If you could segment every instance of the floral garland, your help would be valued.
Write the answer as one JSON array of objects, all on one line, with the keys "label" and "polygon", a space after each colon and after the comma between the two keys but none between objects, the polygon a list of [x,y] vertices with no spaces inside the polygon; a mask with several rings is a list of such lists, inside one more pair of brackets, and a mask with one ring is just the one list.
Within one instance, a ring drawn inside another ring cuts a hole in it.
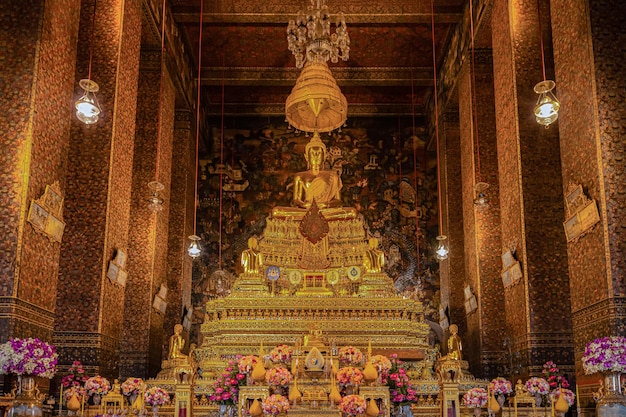
[{"label": "floral garland", "polygon": [[365,413],[367,401],[364,398],[358,395],[348,395],[343,397],[339,405],[339,410],[343,413],[348,415],[353,416],[361,415]]},{"label": "floral garland", "polygon": [[483,407],[487,404],[488,396],[487,391],[483,388],[479,387],[475,387],[467,391],[464,395],[462,399],[464,405],[470,408]]},{"label": "floral garland", "polygon": [[62,378],[61,383],[65,390],[71,386],[83,386],[89,378],[86,374],[81,362],[79,361],[73,361],[72,366],[68,370],[68,374]]},{"label": "floral garland", "polygon": [[569,383],[567,379],[559,374],[559,369],[555,363],[551,361],[547,361],[543,366],[542,374],[549,384],[551,389],[562,388],[569,388]]},{"label": "floral garland", "polygon": [[162,406],[170,401],[170,397],[167,391],[162,388],[157,386],[154,386],[149,388],[144,394],[145,403],[151,406]]},{"label": "floral garland", "polygon": [[396,405],[406,405],[417,402],[418,398],[417,393],[413,386],[410,384],[406,366],[397,356],[397,354],[391,354],[390,359],[391,367],[387,373],[382,372],[382,383],[388,386],[390,391],[390,400]]},{"label": "floral garland", "polygon": [[557,388],[550,393],[550,398],[551,402],[556,402],[560,396],[563,396],[567,403],[570,407],[575,404],[574,403],[575,399],[575,395],[571,390],[564,388]]},{"label": "floral garland", "polygon": [[281,413],[285,413],[289,408],[289,400],[285,397],[279,394],[273,394],[264,399],[262,403],[262,408],[264,413],[276,416]]},{"label": "floral garland", "polygon": [[85,388],[90,396],[95,394],[102,395],[106,395],[110,391],[111,387],[110,382],[105,378],[99,375],[89,378],[85,383]]},{"label": "floral garland", "polygon": [[376,369],[380,376],[384,373],[387,374],[391,368],[392,365],[391,362],[386,356],[382,355],[375,355],[371,357],[371,362],[372,364]]},{"label": "floral garland", "polygon": [[230,360],[223,373],[217,377],[213,385],[214,392],[208,399],[219,404],[228,405],[236,404],[238,400],[238,394],[240,386],[246,385],[246,375],[239,371],[239,367],[234,365],[242,358],[238,357],[237,362]]},{"label": "floral garland", "polygon": [[362,363],[363,359],[363,355],[361,351],[357,348],[353,346],[346,346],[339,349],[338,353],[338,357],[341,362],[345,364],[354,365],[358,365]]},{"label": "floral garland", "polygon": [[626,337],[618,337],[617,336],[600,338],[588,343],[582,358],[583,368],[586,374],[591,374],[599,372],[607,372],[622,373],[626,372]]},{"label": "floral garland", "polygon": [[136,395],[145,387],[144,381],[140,378],[134,378],[130,377],[121,385],[121,390],[123,395],[129,396]]},{"label": "floral garland", "polygon": [[509,395],[512,391],[512,386],[511,382],[506,379],[502,377],[497,377],[490,382],[489,387],[490,391],[494,393],[494,395]]},{"label": "floral garland", "polygon": [[358,368],[352,367],[344,367],[339,370],[336,375],[337,381],[341,386],[346,386],[351,385],[358,386],[362,384],[363,380],[363,374]]},{"label": "floral garland", "polygon": [[284,386],[288,385],[291,380],[291,373],[285,368],[281,366],[267,370],[265,378],[267,383],[272,386]]},{"label": "floral garland", "polygon": [[240,373],[246,374],[250,374],[252,371],[254,367],[258,362],[259,360],[257,356],[252,355],[248,355],[246,356],[242,356],[238,361],[238,368]]},{"label": "floral garland", "polygon": [[539,377],[531,377],[525,384],[526,389],[530,395],[547,395],[550,390],[550,386],[547,381],[543,378]]},{"label": "floral garland", "polygon": [[54,377],[58,360],[58,356],[54,346],[42,341],[37,338],[19,339],[15,338],[8,341],[0,346],[0,374],[32,375],[50,379]]},{"label": "floral garland", "polygon": [[275,347],[270,353],[269,357],[272,362],[277,363],[284,363],[286,364],[291,362],[291,358],[293,354],[293,348],[285,344],[282,344]]}]

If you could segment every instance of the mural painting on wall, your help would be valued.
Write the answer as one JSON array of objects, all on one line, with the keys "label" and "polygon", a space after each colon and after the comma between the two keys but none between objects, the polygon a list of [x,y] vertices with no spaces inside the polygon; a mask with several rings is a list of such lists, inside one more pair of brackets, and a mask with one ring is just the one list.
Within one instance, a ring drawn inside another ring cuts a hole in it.
[{"label": "mural painting on wall", "polygon": [[[369,235],[377,237],[386,256],[385,272],[393,279],[398,292],[421,300],[429,317],[437,321],[439,293],[438,265],[433,256],[433,242],[437,234],[437,203],[436,160],[433,152],[426,152],[424,140],[411,135],[411,127],[398,132],[397,120],[388,120],[387,126],[382,120],[376,126],[346,128],[341,132],[321,135],[328,150],[326,169],[333,169],[341,176],[343,205],[356,208],[365,220]],[[209,298],[226,295],[235,276],[240,272],[239,257],[251,236],[262,237],[266,218],[274,206],[289,206],[292,199],[293,174],[305,169],[304,148],[310,138],[301,132],[298,136],[284,124],[278,123],[255,129],[225,129],[222,147],[220,129],[212,129],[212,148],[200,157],[198,193],[200,202],[197,215],[198,231],[205,249],[198,262],[194,262],[194,306],[201,308]],[[220,180],[222,184],[222,232],[220,238]],[[225,273],[214,274],[220,264]],[[218,249],[220,240],[222,248],[220,262]],[[419,235],[419,260],[416,244]],[[416,218],[420,233],[416,233]]]}]

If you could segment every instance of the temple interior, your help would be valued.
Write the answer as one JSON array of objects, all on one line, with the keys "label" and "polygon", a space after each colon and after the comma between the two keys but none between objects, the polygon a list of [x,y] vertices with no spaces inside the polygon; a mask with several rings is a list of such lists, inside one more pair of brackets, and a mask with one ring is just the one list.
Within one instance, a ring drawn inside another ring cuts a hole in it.
[{"label": "temple interior", "polygon": [[[288,411],[295,416],[336,415],[317,404],[346,394],[334,382],[337,363],[360,365],[365,376],[374,356],[404,361],[417,392],[412,414],[456,416],[470,412],[460,406],[459,395],[496,377],[524,381],[541,374],[552,361],[577,395],[576,415],[594,416],[601,378],[582,369],[586,344],[599,337],[626,336],[626,69],[626,3],[615,0],[288,0],[38,0],[5,2],[0,9],[0,127],[2,131],[0,192],[0,341],[35,337],[54,345],[58,354],[58,376],[38,384],[57,399],[65,376],[78,360],[86,373],[121,381],[133,376],[167,387],[177,400],[164,414],[185,417],[183,403],[196,404],[191,414],[215,416],[215,380],[237,356],[266,355],[267,373],[276,369],[269,358],[288,345],[292,381],[284,395],[309,406]],[[360,389],[371,402],[365,415],[400,416],[404,412],[374,378]],[[239,412],[257,417],[252,400],[267,398],[271,390],[250,381],[239,394]],[[7,374],[3,383],[5,395],[12,387]]]}]

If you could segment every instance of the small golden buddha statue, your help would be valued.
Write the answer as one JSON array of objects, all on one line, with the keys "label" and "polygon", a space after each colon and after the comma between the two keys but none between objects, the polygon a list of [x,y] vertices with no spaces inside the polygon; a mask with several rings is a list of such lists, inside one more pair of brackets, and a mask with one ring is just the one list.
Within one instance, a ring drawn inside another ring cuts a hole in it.
[{"label": "small golden buddha statue", "polygon": [[170,336],[169,349],[169,359],[186,359],[189,357],[181,352],[183,348],[185,344],[185,340],[182,335],[183,326],[180,324],[176,324],[174,327],[174,335]]},{"label": "small golden buddha statue", "polygon": [[378,249],[378,239],[374,237],[369,239],[369,245],[370,249],[367,250],[363,259],[363,264],[367,273],[380,273],[385,262],[384,252]]},{"label": "small golden buddha statue", "polygon": [[450,332],[451,333],[447,343],[448,347],[448,353],[445,358],[455,360],[462,360],[462,346],[461,339],[458,335],[458,326],[452,323],[449,328]]},{"label": "small golden buddha statue", "polygon": [[262,256],[259,250],[258,241],[256,237],[250,237],[248,240],[248,249],[244,250],[241,255],[241,264],[244,269],[244,273],[249,274],[257,274],[262,271],[263,263]]}]

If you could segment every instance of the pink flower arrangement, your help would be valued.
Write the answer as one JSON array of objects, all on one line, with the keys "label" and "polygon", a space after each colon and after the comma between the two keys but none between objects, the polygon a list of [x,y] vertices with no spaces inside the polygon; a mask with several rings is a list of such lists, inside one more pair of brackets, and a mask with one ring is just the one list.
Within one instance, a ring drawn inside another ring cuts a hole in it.
[{"label": "pink flower arrangement", "polygon": [[81,399],[87,395],[86,391],[84,387],[73,385],[75,386],[70,386],[68,389],[63,391],[63,396],[66,402],[70,400],[74,394],[75,395],[79,401],[83,401]]},{"label": "pink flower arrangement", "polygon": [[599,372],[603,372],[626,373],[626,337],[613,337],[600,338],[588,343],[582,358],[583,368],[586,374],[591,374]]},{"label": "pink flower arrangement", "polygon": [[494,393],[494,395],[509,395],[512,391],[512,386],[511,382],[506,379],[502,377],[497,377],[490,382],[489,387],[490,391]]},{"label": "pink flower arrangement", "polygon": [[170,401],[170,397],[167,391],[160,387],[156,386],[152,386],[144,393],[144,397],[145,403],[151,406],[162,406]]},{"label": "pink flower arrangement", "polygon": [[289,408],[289,400],[285,397],[281,395],[277,394],[273,394],[264,399],[262,403],[262,408],[264,413],[276,416],[281,413],[285,413]]},{"label": "pink flower arrangement", "polygon": [[256,364],[257,364],[259,360],[257,356],[252,355],[248,355],[246,356],[242,356],[238,361],[238,368],[240,373],[247,374],[251,373],[251,372]]},{"label": "pink flower arrangement", "polygon": [[376,368],[379,375],[382,375],[383,373],[387,374],[391,368],[391,362],[388,358],[383,355],[373,355],[371,359],[372,365]]},{"label": "pink flower arrangement", "polygon": [[413,386],[409,383],[409,379],[406,368],[402,361],[398,359],[397,354],[392,354],[390,357],[391,368],[386,372],[382,372],[382,383],[388,386],[390,391],[390,399],[394,405],[407,405],[418,401],[417,394]]},{"label": "pink flower arrangement", "polygon": [[143,380],[140,378],[131,378],[133,377],[127,379],[124,383],[121,384],[121,390],[123,395],[130,396],[139,394],[140,391],[144,389],[145,385]]},{"label": "pink flower arrangement", "polygon": [[288,385],[291,379],[291,374],[285,367],[279,366],[268,370],[265,377],[268,384],[272,386],[284,386]]},{"label": "pink flower arrangement", "polygon": [[214,393],[209,398],[209,400],[220,404],[236,404],[238,400],[239,387],[246,384],[246,377],[245,373],[240,372],[237,363],[241,358],[237,358],[237,362],[230,360],[223,373],[218,376],[214,382],[213,387]]},{"label": "pink flower arrangement", "polygon": [[353,346],[346,346],[339,349],[338,354],[339,361],[345,364],[352,365],[358,365],[362,363],[363,359],[363,355],[361,351],[357,348]]},{"label": "pink flower arrangement", "polygon": [[352,416],[363,415],[365,412],[367,403],[365,399],[358,395],[348,395],[343,397],[339,405],[339,408],[342,413]]},{"label": "pink flower arrangement", "polygon": [[550,398],[551,402],[556,402],[560,396],[563,396],[567,403],[570,407],[575,404],[574,403],[575,399],[575,395],[571,390],[563,388],[557,388],[550,393]]},{"label": "pink flower arrangement", "polygon": [[551,361],[547,361],[543,366],[542,373],[550,386],[551,389],[561,388],[569,388],[569,383],[565,377],[559,375],[559,369],[555,363]]},{"label": "pink flower arrangement", "polygon": [[344,367],[339,370],[336,375],[337,381],[341,386],[346,386],[351,385],[358,386],[362,384],[363,380],[363,375],[361,371],[357,368],[353,367]]},{"label": "pink flower arrangement", "polygon": [[275,363],[290,363],[293,352],[293,348],[285,344],[282,344],[275,347],[270,353],[270,360]]},{"label": "pink flower arrangement", "polygon": [[62,378],[61,383],[65,390],[71,386],[83,386],[89,378],[85,373],[84,369],[80,361],[73,361],[72,366],[68,370],[68,374]]},{"label": "pink flower arrangement", "polygon": [[526,382],[525,386],[527,390],[530,395],[547,395],[550,390],[550,386],[547,381],[543,378],[539,377],[532,377]]},{"label": "pink flower arrangement", "polygon": [[110,391],[111,387],[110,382],[105,378],[99,375],[89,378],[85,383],[85,388],[88,394],[93,395],[97,394],[100,395],[106,395]]},{"label": "pink flower arrangement", "polygon": [[51,379],[55,375],[58,356],[54,346],[42,341],[37,338],[29,338],[25,339],[11,339],[0,346],[0,373],[4,374],[31,375]]},{"label": "pink flower arrangement", "polygon": [[462,399],[464,405],[470,408],[474,408],[478,407],[480,408],[484,407],[487,403],[488,395],[487,391],[483,388],[479,387],[475,387],[467,391],[464,395]]}]

